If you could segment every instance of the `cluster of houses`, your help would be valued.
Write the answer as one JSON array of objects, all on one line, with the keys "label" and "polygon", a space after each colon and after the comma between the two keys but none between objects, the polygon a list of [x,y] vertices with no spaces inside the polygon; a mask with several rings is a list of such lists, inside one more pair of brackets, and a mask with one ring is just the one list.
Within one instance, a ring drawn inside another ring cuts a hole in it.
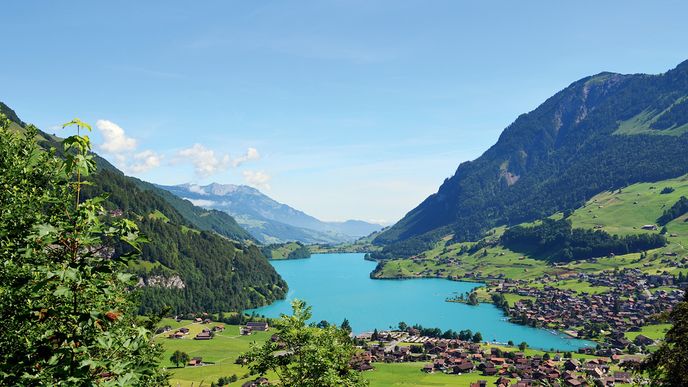
[{"label": "cluster of houses", "polygon": [[629,269],[617,272],[606,272],[598,274],[580,274],[566,279],[575,279],[588,282],[594,286],[604,286],[610,289],[606,292],[599,294],[578,293],[571,290],[558,288],[547,284],[559,280],[558,278],[542,279],[545,285],[541,288],[533,288],[521,283],[503,282],[498,288],[498,292],[517,294],[527,298],[516,302],[508,311],[511,321],[518,323],[561,330],[573,336],[580,334],[572,328],[598,326],[608,330],[611,345],[616,348],[624,348],[630,343],[622,337],[624,332],[638,330],[641,326],[653,323],[656,314],[669,310],[675,305],[683,300],[683,291],[679,289],[654,289],[658,287],[675,286],[674,277],[670,275],[650,275],[635,269]]},{"label": "cluster of houses", "polygon": [[[210,328],[205,328],[200,332],[194,336],[194,340],[209,340],[214,337],[215,333],[224,331],[225,327],[224,324],[218,324]],[[182,339],[189,336],[190,332],[189,328],[185,327],[182,327],[168,334],[168,339]],[[199,323],[209,324],[212,322],[208,319],[204,320],[200,319],[197,319]],[[167,326],[167,327],[162,328],[160,333],[168,332],[171,331],[171,327]]]},{"label": "cluster of houses", "polygon": [[240,327],[240,334],[243,335],[249,335],[256,331],[262,331],[264,332],[269,330],[269,324],[266,322],[247,322],[244,326]]},{"label": "cluster of houses", "polygon": [[[631,373],[620,371],[616,365],[623,361],[619,356],[595,358],[584,361],[568,358],[563,358],[560,354],[528,357],[522,352],[507,352],[495,347],[485,348],[479,344],[453,339],[442,339],[412,336],[403,338],[403,342],[417,342],[411,346],[398,346],[399,337],[393,337],[385,332],[381,335],[384,339],[391,340],[390,345],[368,343],[363,347],[364,351],[352,359],[352,366],[356,369],[362,371],[373,369],[373,362],[427,362],[420,371],[428,373],[463,374],[473,373],[484,376],[498,377],[495,385],[500,386],[509,386],[526,387],[541,385],[580,386],[590,386],[594,385],[613,386],[619,383],[629,383],[633,382]],[[486,380],[478,380],[470,386],[486,386]],[[358,335],[359,339],[365,339],[366,335]]]}]

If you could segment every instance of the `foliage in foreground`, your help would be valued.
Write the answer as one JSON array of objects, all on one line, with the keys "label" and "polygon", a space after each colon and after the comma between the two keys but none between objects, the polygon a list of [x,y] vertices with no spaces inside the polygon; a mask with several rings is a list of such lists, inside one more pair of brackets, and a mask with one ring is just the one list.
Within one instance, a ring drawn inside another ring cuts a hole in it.
[{"label": "foliage in foreground", "polygon": [[255,346],[247,353],[242,355],[240,359],[247,363],[252,373],[262,375],[272,371],[277,373],[280,385],[298,387],[365,386],[366,382],[361,378],[359,373],[351,368],[350,363],[355,350],[347,331],[332,325],[317,327],[306,323],[312,316],[310,307],[300,300],[292,301],[293,316],[283,315],[272,323],[277,329],[276,340],[269,340],[261,346]]},{"label": "foliage in foreground", "polygon": [[[0,316],[4,326],[0,333],[0,385],[103,385],[162,385],[167,383],[167,376],[159,368],[159,358],[162,348],[151,341],[151,332],[136,320],[132,276],[124,273],[127,263],[140,252],[141,237],[135,224],[125,218],[109,219],[103,214],[103,196],[82,200],[81,191],[86,182],[82,180],[93,173],[95,166],[88,136],[75,135],[64,140],[65,159],[56,157],[53,149],[48,153],[35,143],[37,131],[33,126],[21,133],[11,131],[5,116],[0,116]],[[111,245],[115,243],[127,243],[132,253],[113,257]],[[77,119],[64,125],[91,128]]]},{"label": "foliage in foreground", "polygon": [[669,317],[673,325],[666,333],[664,341],[657,351],[651,354],[640,366],[641,370],[645,371],[649,374],[652,385],[661,386],[684,386],[688,375],[688,292],[685,300],[675,306],[671,312]]}]

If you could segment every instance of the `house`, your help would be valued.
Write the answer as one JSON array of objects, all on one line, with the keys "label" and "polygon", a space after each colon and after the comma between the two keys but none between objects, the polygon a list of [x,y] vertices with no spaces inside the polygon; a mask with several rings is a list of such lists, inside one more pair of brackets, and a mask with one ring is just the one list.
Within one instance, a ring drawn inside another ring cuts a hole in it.
[{"label": "house", "polygon": [[654,344],[654,340],[645,336],[641,334],[640,333],[633,341],[633,343],[639,346],[643,346],[650,345]]},{"label": "house", "polygon": [[646,230],[656,230],[659,228],[656,225],[652,224],[642,225],[641,229]]},{"label": "house", "polygon": [[168,338],[171,339],[182,339],[185,335],[185,334],[179,331],[177,331],[173,333],[168,335]]},{"label": "house", "polygon": [[580,367],[580,363],[578,360],[574,359],[568,359],[564,364],[564,368],[569,371],[572,371],[577,369]]},{"label": "house", "polygon": [[212,329],[213,332],[220,332],[224,331],[225,327],[223,324],[219,324],[215,326]]},{"label": "house", "polygon": [[200,357],[194,357],[188,362],[188,366],[199,366],[203,365],[202,358]]},{"label": "house", "polygon": [[197,334],[194,338],[194,340],[209,340],[213,338],[213,336],[212,332],[208,329],[204,329],[203,331]]},{"label": "house", "polygon": [[178,331],[184,334],[188,334],[190,332],[188,328],[183,327],[178,330]]},{"label": "house", "polygon": [[628,384],[632,383],[631,373],[627,372],[614,372],[614,379],[615,383],[624,383]]},{"label": "house", "polygon": [[267,331],[269,330],[269,326],[267,322],[248,322],[245,327],[251,328],[252,331]]},{"label": "house", "polygon": [[252,381],[245,382],[242,386],[243,387],[257,387],[267,385],[269,385],[269,382],[267,378],[263,377],[260,377]]},{"label": "house", "polygon": [[252,329],[249,327],[240,327],[240,335],[250,335],[252,333]]},{"label": "house", "polygon": [[425,364],[423,368],[422,369],[423,372],[429,373],[433,373],[434,369],[434,368],[433,364]]}]

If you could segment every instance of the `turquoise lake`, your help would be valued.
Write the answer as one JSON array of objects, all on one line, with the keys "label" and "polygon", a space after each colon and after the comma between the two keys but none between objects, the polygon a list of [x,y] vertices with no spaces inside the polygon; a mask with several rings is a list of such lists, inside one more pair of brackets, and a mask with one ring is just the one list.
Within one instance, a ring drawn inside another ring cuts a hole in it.
[{"label": "turquoise lake", "polygon": [[465,329],[480,331],[485,341],[507,342],[512,339],[516,344],[525,341],[532,347],[543,349],[574,350],[594,343],[573,339],[566,335],[510,323],[499,309],[491,304],[481,304],[477,306],[445,302],[446,298],[456,294],[468,292],[480,284],[436,279],[373,280],[368,276],[377,263],[364,260],[364,254],[339,254],[316,254],[308,259],[270,261],[276,270],[287,282],[290,289],[286,299],[277,301],[270,305],[246,311],[272,318],[291,313],[290,302],[296,298],[304,300],[313,307],[313,321],[325,320],[339,324],[347,317],[355,333],[370,331],[376,328],[380,330],[396,327],[399,321],[403,321],[410,325],[420,324],[426,327],[438,327],[444,330],[451,329],[458,331]]}]

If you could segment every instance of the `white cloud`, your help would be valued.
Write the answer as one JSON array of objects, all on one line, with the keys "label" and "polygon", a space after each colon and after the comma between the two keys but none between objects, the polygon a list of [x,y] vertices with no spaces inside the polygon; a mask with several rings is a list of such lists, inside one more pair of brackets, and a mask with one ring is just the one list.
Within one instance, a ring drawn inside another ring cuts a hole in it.
[{"label": "white cloud", "polygon": [[134,154],[138,145],[136,139],[127,136],[124,129],[112,121],[101,119],[96,122],[96,126],[99,130],[103,138],[103,143],[98,147],[102,150],[113,157],[116,165],[125,172],[132,173],[143,173],[161,165],[162,155],[150,150],[145,150]]},{"label": "white cloud", "polygon": [[188,188],[190,192],[196,193],[202,195],[207,195],[207,193],[201,186],[197,185],[190,185]]},{"label": "white cloud", "polygon": [[134,139],[126,136],[124,129],[110,121],[101,119],[96,122],[96,126],[100,131],[103,137],[104,141],[99,147],[106,152],[113,154],[117,154],[125,152],[130,152],[135,150],[137,146],[137,141]]},{"label": "white cloud", "polygon": [[268,183],[271,178],[271,176],[263,171],[259,171],[245,170],[243,174],[244,179],[248,185],[258,188],[263,189],[270,190],[270,186]]},{"label": "white cloud", "polygon": [[196,143],[192,147],[180,150],[177,155],[188,160],[194,165],[196,173],[202,176],[208,176],[226,169],[230,163],[229,155],[219,156],[211,149],[209,149],[200,144]]},{"label": "white cloud", "polygon": [[232,161],[232,166],[237,167],[244,163],[248,161],[260,159],[260,155],[256,148],[251,147],[250,146],[245,154],[233,160]]},{"label": "white cloud", "polygon": [[228,154],[219,154],[201,144],[196,143],[192,146],[181,150],[177,153],[178,161],[189,161],[194,165],[195,171],[199,176],[207,177],[216,173],[224,171],[230,167],[238,167],[246,162],[260,159],[260,155],[257,148],[249,147],[245,154],[233,160]]},{"label": "white cloud", "polygon": [[196,206],[203,207],[210,207],[217,203],[211,200],[200,199],[182,198],[189,201]]},{"label": "white cloud", "polygon": [[133,158],[137,161],[125,168],[131,172],[138,173],[145,172],[159,166],[161,161],[162,156],[159,155],[153,151],[149,150],[145,150],[145,151],[135,154]]}]

